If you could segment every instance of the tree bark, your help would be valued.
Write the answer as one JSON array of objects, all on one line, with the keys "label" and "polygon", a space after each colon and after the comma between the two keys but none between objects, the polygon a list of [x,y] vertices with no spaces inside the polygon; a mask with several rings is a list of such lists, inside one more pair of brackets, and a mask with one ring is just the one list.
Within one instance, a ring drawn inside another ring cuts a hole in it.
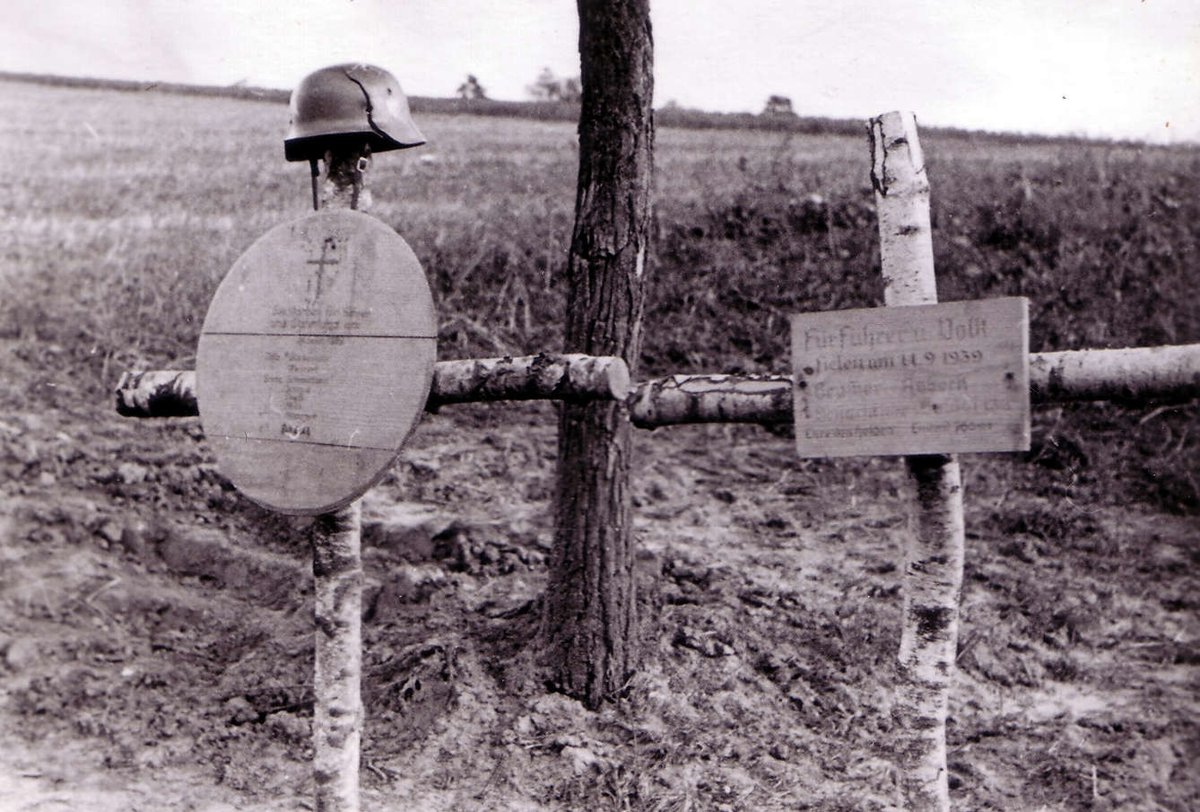
[{"label": "tree bark", "polygon": [[661,426],[711,422],[738,423],[786,424],[793,421],[792,376],[767,374],[753,375],[694,374],[673,376],[642,382],[636,386],[629,402],[632,423],[639,428],[655,428]]},{"label": "tree bark", "polygon": [[512,400],[552,399],[568,401],[605,400],[624,400],[631,389],[628,368],[622,359],[609,356],[539,354],[531,356],[437,362],[427,409],[455,403]]},{"label": "tree bark", "polygon": [[[569,257],[565,351],[622,357],[635,374],[640,345],[647,247],[649,240],[653,156],[652,77],[652,41],[648,0],[578,0],[583,94],[579,130],[580,160],[575,223]],[[541,641],[553,686],[595,708],[622,688],[637,662],[638,629],[631,543],[631,510],[629,488],[631,429],[626,405],[617,403],[566,404],[560,413],[555,542],[544,605]]]},{"label": "tree bark", "polygon": [[917,503],[911,537],[905,543],[902,626],[898,660],[898,679],[894,716],[898,728],[895,743],[899,783],[905,810],[948,812],[949,806],[946,735],[949,695],[955,671],[959,610],[965,551],[965,531],[960,466],[953,454],[906,457],[907,468],[916,487]]},{"label": "tree bark", "polygon": [[313,766],[316,812],[359,812],[359,764],[364,713],[361,698],[361,600],[363,572],[361,562],[361,504],[357,501],[342,510],[317,517],[312,530],[315,639],[313,743],[314,747]]},{"label": "tree bark", "polygon": [[[894,716],[896,722],[895,757],[903,808],[916,812],[949,812],[949,795],[945,735],[949,691],[954,672],[965,541],[961,477],[958,460],[954,455],[908,456],[907,465],[918,495],[912,533],[905,541],[902,626]],[[878,212],[886,306],[909,306],[937,302],[932,245],[929,201],[930,189],[914,116],[910,113],[890,113],[871,120],[872,178]]]},{"label": "tree bark", "polygon": [[1183,402],[1200,396],[1200,344],[1141,348],[1071,351],[1031,354],[1030,361],[1031,399],[1036,402],[1057,402],[1091,400],[1105,400],[1141,405],[1148,401],[1169,402]]},{"label": "tree bark", "polygon": [[[313,768],[316,812],[360,812],[360,760],[364,714],[361,696],[362,639],[361,628],[363,574],[361,556],[361,503],[357,500],[346,507],[317,517],[312,529],[314,590],[315,658],[314,667]],[[370,163],[369,148],[325,152],[327,178],[322,209],[357,209],[369,206],[370,198],[364,189],[365,175]]]},{"label": "tree bark", "polygon": [[[542,399],[572,400],[628,398],[633,426],[647,428],[690,423],[792,423],[791,375],[682,374],[640,382],[630,390],[628,370],[619,358],[544,354],[535,356],[438,361],[426,411],[457,403]],[[1200,344],[1155,347],[1034,353],[1029,354],[1031,401],[1038,404],[1080,401],[1113,401],[1138,405],[1183,402],[1200,397]],[[175,369],[123,373],[115,389],[117,414],[127,417],[144,418],[197,417],[194,372]]]},{"label": "tree bark", "polygon": [[[446,405],[509,400],[623,400],[629,396],[631,388],[627,366],[622,359],[609,356],[544,353],[530,356],[472,359],[435,362],[434,377],[425,410],[433,412]],[[117,413],[127,417],[186,417],[199,415],[195,389],[195,373],[191,371],[154,370],[123,374],[115,389]]]}]

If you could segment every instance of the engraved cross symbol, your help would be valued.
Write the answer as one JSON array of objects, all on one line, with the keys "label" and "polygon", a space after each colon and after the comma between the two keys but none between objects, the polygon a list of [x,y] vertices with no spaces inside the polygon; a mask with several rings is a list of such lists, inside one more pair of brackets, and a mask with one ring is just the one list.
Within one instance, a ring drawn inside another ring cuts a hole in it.
[{"label": "engraved cross symbol", "polygon": [[317,265],[316,280],[316,288],[314,300],[319,299],[322,293],[322,285],[325,268],[328,265],[335,265],[339,264],[339,260],[333,259],[327,257],[327,252],[331,247],[336,251],[336,245],[331,238],[327,238],[323,243],[321,257],[317,259],[306,260],[306,264]]}]

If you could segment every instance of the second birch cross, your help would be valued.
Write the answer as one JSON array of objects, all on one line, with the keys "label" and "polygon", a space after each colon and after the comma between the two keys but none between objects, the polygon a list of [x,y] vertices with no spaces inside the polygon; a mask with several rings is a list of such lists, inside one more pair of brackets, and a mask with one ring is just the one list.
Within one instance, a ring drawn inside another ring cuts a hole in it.
[{"label": "second birch cross", "polygon": [[[948,698],[955,667],[959,605],[964,563],[964,523],[960,468],[955,455],[924,455],[905,458],[918,497],[913,527],[905,541],[903,614],[894,715],[897,728],[895,741],[899,788],[904,806],[911,810],[949,810],[949,795],[945,735]],[[895,111],[871,120],[872,178],[878,214],[886,306],[906,306],[936,303],[937,297],[930,224],[929,186],[913,113]]]}]

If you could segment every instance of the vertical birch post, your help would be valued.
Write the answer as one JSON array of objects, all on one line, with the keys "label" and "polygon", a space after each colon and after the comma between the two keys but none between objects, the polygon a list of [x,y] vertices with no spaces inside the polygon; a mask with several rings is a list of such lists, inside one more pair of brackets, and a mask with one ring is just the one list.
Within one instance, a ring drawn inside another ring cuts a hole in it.
[{"label": "vertical birch post", "polygon": [[356,501],[341,510],[317,517],[312,532],[315,616],[314,717],[313,723],[315,806],[316,812],[359,812],[359,765],[363,717],[360,682],[361,666],[361,599],[362,573],[360,543],[361,511],[360,502]]},{"label": "vertical birch post", "polygon": [[[359,812],[359,768],[363,722],[361,694],[361,620],[362,614],[361,503],[357,500],[341,510],[318,516],[312,527],[315,641],[313,743],[313,769],[316,812]],[[365,171],[369,163],[369,152],[365,147],[337,153],[326,152],[325,208],[357,208],[368,201],[364,188]]]},{"label": "vertical birch post", "polygon": [[[955,455],[910,456],[905,460],[918,495],[914,525],[905,542],[903,614],[894,715],[897,727],[895,759],[903,804],[910,810],[949,810],[949,796],[945,736],[948,696],[955,665],[959,603],[964,559],[964,526],[960,469]],[[869,121],[873,179],[881,239],[881,257],[887,307],[926,304],[937,302],[929,208],[929,186],[913,113],[891,112]]]}]

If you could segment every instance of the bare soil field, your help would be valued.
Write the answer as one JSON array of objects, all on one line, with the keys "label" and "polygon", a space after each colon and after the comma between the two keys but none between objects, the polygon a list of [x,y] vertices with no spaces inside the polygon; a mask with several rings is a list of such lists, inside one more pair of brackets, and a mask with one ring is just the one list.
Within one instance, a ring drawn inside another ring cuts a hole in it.
[{"label": "bare soil field", "polygon": [[[312,592],[306,521],[272,515],[242,500],[214,466],[197,419],[134,421],[115,416],[110,390],[124,368],[189,368],[206,301],[234,258],[271,225],[305,212],[307,173],[282,163],[283,108],[271,103],[0,83],[10,117],[0,123],[0,146],[10,165],[0,242],[0,810],[290,810],[311,808]],[[725,425],[638,432],[635,491],[645,662],[619,699],[596,713],[542,687],[532,645],[549,548],[555,441],[552,404],[451,407],[425,418],[390,475],[365,499],[364,808],[380,810],[893,810],[891,688],[900,622],[899,560],[912,496],[899,459],[798,461],[785,431]],[[1089,405],[1037,409],[1030,454],[963,456],[968,553],[957,674],[948,728],[954,806],[976,810],[1191,810],[1200,805],[1200,529],[1196,461],[1200,422],[1195,405]],[[941,153],[947,194],[935,203],[935,239],[948,296],[1029,295],[1035,350],[1200,341],[1194,295],[1200,154],[1039,145],[1035,150],[947,142]],[[643,373],[786,370],[786,312],[874,305],[880,291],[862,139],[662,130],[657,293],[652,296]],[[426,155],[378,156],[374,213],[414,243],[439,300],[441,358],[557,348],[556,284],[569,236],[575,153],[569,124],[443,116],[420,122],[432,139]]]}]

